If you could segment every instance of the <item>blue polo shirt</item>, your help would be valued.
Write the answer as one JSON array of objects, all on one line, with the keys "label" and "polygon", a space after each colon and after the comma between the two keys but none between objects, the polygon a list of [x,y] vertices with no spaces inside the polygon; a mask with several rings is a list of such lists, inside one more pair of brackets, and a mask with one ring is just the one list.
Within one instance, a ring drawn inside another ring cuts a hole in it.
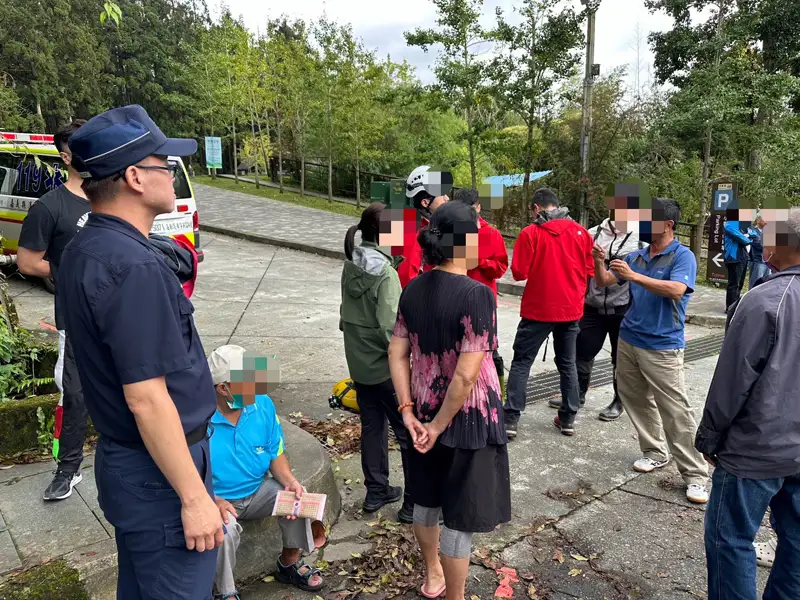
[{"label": "blue polo shirt", "polygon": [[654,279],[682,282],[688,287],[683,297],[677,301],[655,294],[634,283],[630,284],[631,305],[626,313],[620,329],[620,338],[631,345],[648,350],[664,350],[683,349],[685,345],[684,333],[686,309],[695,285],[697,267],[695,258],[692,252],[675,239],[664,251],[651,258],[649,247],[633,252],[626,256],[625,260],[635,272]]},{"label": "blue polo shirt", "polygon": [[243,408],[238,421],[235,426],[217,410],[211,419],[213,433],[210,440],[211,460],[213,467],[213,486],[215,495],[228,500],[238,500],[249,496],[257,491],[268,472],[272,461],[284,453],[284,442],[282,428],[273,403],[268,395],[258,395],[254,404]]},{"label": "blue polo shirt", "polygon": [[128,222],[111,216],[91,212],[85,225],[65,248],[57,275],[58,304],[74,354],[86,404],[95,427],[101,435],[125,443],[142,444],[136,421],[125,400],[122,386],[164,376],[170,396],[177,409],[185,434],[206,423],[216,409],[216,395],[203,348],[193,320],[193,305],[185,295],[178,279],[144,235]]}]

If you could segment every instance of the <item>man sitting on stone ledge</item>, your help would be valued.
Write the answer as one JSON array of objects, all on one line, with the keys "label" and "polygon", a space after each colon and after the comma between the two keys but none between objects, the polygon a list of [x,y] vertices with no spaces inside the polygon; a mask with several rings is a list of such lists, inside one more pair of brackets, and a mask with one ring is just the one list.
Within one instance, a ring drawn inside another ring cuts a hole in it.
[{"label": "man sitting on stone ledge", "polygon": [[[285,490],[294,492],[299,500],[305,490],[293,474],[285,454],[282,429],[273,404],[266,392],[269,376],[265,358],[247,356],[243,347],[232,345],[218,347],[207,360],[216,390],[217,410],[210,420],[213,430],[210,441],[214,492],[226,529],[223,546],[219,549],[214,587],[215,599],[239,599],[233,575],[242,529],[237,521],[261,519],[271,516],[278,492]],[[277,565],[276,579],[306,591],[317,591],[323,586],[323,579],[319,571],[300,563],[301,551],[311,552],[315,547],[310,519],[279,519],[283,546]]]}]

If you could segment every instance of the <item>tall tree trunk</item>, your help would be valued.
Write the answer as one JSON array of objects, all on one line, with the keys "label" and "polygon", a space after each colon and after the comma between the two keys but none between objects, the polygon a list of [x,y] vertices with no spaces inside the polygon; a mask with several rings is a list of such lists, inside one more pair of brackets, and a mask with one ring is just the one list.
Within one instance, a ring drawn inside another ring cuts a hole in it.
[{"label": "tall tree trunk", "polygon": [[361,202],[360,175],[360,163],[359,132],[358,125],[356,125],[355,134],[355,175],[356,197],[356,202],[357,208],[360,208]]},{"label": "tall tree trunk", "polygon": [[[712,145],[713,125],[713,116],[710,116],[706,126],[703,164],[701,178],[701,190],[699,212],[695,232],[695,237],[692,250],[697,261],[700,261],[701,255],[703,235],[708,205],[710,178]],[[715,36],[717,43],[715,51],[715,72],[718,78],[721,60],[721,52],[718,43],[725,17],[725,12],[730,0],[719,0],[718,5],[718,12]]]},{"label": "tall tree trunk", "polygon": [[331,91],[329,87],[327,101],[328,125],[328,149],[328,198],[329,202],[332,201],[333,196],[332,181],[332,175],[333,171],[332,166],[332,147],[333,143],[332,120],[332,114]]},{"label": "tall tree trunk", "polygon": [[258,153],[255,129],[255,113],[253,104],[252,91],[251,92],[250,112],[251,114],[251,131],[253,138],[253,155],[255,160],[254,167],[255,177],[255,181],[256,189],[260,188],[258,165]]},{"label": "tall tree trunk", "polygon": [[710,122],[706,129],[705,136],[704,155],[701,178],[701,184],[700,209],[695,231],[695,235],[692,246],[692,250],[698,262],[700,261],[702,246],[703,234],[705,223],[708,204],[710,169],[713,130]]},{"label": "tall tree trunk", "polygon": [[283,179],[282,175],[283,171],[283,164],[282,159],[283,155],[282,150],[283,150],[282,141],[282,121],[278,105],[278,101],[276,96],[275,103],[276,124],[278,151],[278,176],[279,190],[281,194],[284,192]]},{"label": "tall tree trunk", "polygon": [[[233,141],[233,155],[234,177],[237,184],[239,183],[238,170],[237,144],[236,137],[235,110],[235,102],[231,102],[231,118]],[[232,81],[230,71],[228,71],[229,88],[231,92],[231,97],[233,97],[232,88]]]},{"label": "tall tree trunk", "polygon": [[301,196],[305,195],[305,153],[301,151],[300,162],[300,190]]},{"label": "tall tree trunk", "polygon": [[256,122],[258,127],[259,141],[263,158],[265,162],[265,168],[268,172],[269,168],[269,155],[263,137],[263,133],[261,125],[261,119],[257,117]]},{"label": "tall tree trunk", "polygon": [[524,223],[526,222],[530,213],[529,206],[530,175],[532,170],[532,148],[534,120],[534,104],[531,102],[530,110],[526,124],[527,128],[527,135],[524,159],[524,177],[522,191],[521,215]]},{"label": "tall tree trunk", "polygon": [[476,168],[475,153],[473,135],[472,112],[471,107],[467,107],[468,138],[469,164],[470,162],[471,178],[472,188],[477,189],[477,181]]}]

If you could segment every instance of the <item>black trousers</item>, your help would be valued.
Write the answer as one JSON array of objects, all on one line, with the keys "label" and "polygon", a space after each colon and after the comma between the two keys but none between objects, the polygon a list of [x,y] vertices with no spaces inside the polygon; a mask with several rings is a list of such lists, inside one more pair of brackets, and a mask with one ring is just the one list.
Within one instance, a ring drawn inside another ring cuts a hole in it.
[{"label": "black trousers", "polygon": [[397,409],[398,405],[391,379],[375,385],[367,385],[354,382],[359,406],[361,425],[361,452],[362,468],[368,495],[383,493],[389,485],[388,432],[387,425],[391,425],[400,448],[404,477],[405,501],[410,502],[408,486],[409,437],[401,416]]},{"label": "black trousers", "polygon": [[747,261],[733,263],[726,263],[728,274],[728,280],[726,296],[726,309],[728,308],[739,299],[744,285],[747,268]]},{"label": "black trousers", "polygon": [[54,435],[58,445],[57,459],[59,464],[59,470],[71,473],[77,472],[83,460],[83,449],[88,428],[88,415],[76,364],[70,341],[65,331],[59,331],[59,354],[55,370],[55,377],[56,383],[61,393],[61,399],[56,416],[56,425]]},{"label": "black trousers", "polygon": [[587,306],[584,315],[580,323],[580,332],[577,339],[576,345],[578,380],[581,398],[584,398],[589,388],[595,358],[602,348],[607,335],[611,344],[611,355],[614,372],[613,386],[614,390],[614,401],[619,401],[617,390],[616,372],[617,350],[620,326],[624,318],[624,313],[607,315],[596,313]]},{"label": "black trousers", "polygon": [[563,424],[572,423],[579,409],[579,389],[576,366],[576,342],[579,331],[578,321],[564,322],[541,322],[522,318],[518,326],[513,347],[514,352],[507,385],[507,401],[505,412],[507,422],[517,422],[526,405],[526,392],[528,380],[533,363],[542,345],[552,332],[556,366],[559,372],[562,401],[559,418]]}]

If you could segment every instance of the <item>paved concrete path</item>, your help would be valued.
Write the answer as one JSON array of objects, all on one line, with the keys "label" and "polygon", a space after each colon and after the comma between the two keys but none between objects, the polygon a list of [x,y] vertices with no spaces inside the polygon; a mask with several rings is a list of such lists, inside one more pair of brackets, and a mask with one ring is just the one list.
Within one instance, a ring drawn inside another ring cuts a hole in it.
[{"label": "paved concrete path", "polygon": [[[543,403],[531,405],[522,418],[519,440],[510,446],[514,517],[510,525],[475,542],[498,550],[507,564],[535,572],[554,600],[580,597],[589,600],[622,597],[610,581],[617,576],[625,586],[643,589],[642,598],[690,599],[703,593],[702,509],[687,505],[674,468],[648,476],[636,475],[629,466],[639,456],[634,432],[627,418],[604,425],[595,416],[611,399],[610,385],[590,391],[586,408],[578,418],[578,436],[564,439],[551,424],[555,413]],[[279,413],[285,417],[297,411],[321,420],[333,415],[326,403],[333,383],[348,375],[338,321],[341,260],[206,233],[204,240],[206,259],[201,265],[194,301],[196,323],[206,352],[229,341],[258,352],[277,354],[282,366],[282,386],[273,396]],[[40,498],[53,467],[50,462],[0,471],[0,572],[69,553],[85,556],[113,544],[112,531],[99,512],[90,468],[71,499],[48,506]],[[35,328],[52,321],[52,297],[35,284],[13,278],[9,284],[24,326]],[[334,543],[323,552],[323,560],[343,559],[370,546],[364,535],[365,522],[346,517],[334,529]],[[363,500],[359,454],[338,462],[334,470],[349,514]],[[510,367],[514,332],[518,323],[519,297],[501,296],[498,311],[500,351]],[[691,403],[698,415],[716,362],[714,357],[686,364]],[[469,593],[485,598],[493,595],[494,574],[474,566]],[[247,589],[249,600],[286,598],[290,591],[274,583],[263,583]],[[555,370],[552,350],[545,361],[537,358],[532,376]],[[599,554],[594,570],[568,557],[573,551],[582,555]],[[703,327],[688,325],[686,338],[695,339],[715,332]],[[556,519],[535,536],[525,533],[544,518]],[[399,456],[391,453],[393,481],[400,485]],[[565,564],[551,561],[554,549],[564,549]],[[582,568],[583,576],[568,577],[569,568]],[[295,206],[276,203],[275,211],[286,207],[297,215]],[[393,507],[384,514],[393,517]]]},{"label": "paved concrete path", "polygon": [[[335,258],[343,258],[343,242],[346,230],[358,222],[355,218],[259,197],[241,192],[232,192],[209,186],[194,185],[201,219],[201,229],[218,233],[237,236],[254,241],[274,244]],[[689,321],[699,325],[714,326],[724,326],[724,290],[706,286],[699,285],[688,307]],[[521,296],[525,283],[514,281],[509,270],[499,282],[499,292],[509,295]],[[513,251],[509,249],[509,257],[513,256]]]}]

